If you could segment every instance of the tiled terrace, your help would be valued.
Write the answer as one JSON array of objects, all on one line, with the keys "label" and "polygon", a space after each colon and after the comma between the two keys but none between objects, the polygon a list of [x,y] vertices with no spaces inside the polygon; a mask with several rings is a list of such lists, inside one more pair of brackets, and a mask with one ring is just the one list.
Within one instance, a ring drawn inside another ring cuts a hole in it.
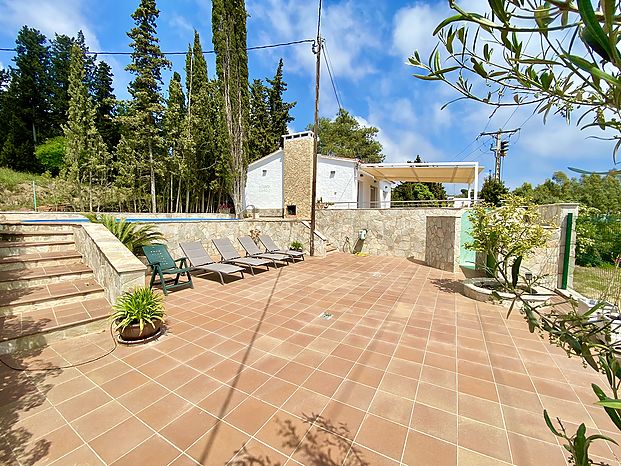
[{"label": "tiled terrace", "polygon": [[[1,367],[0,418],[0,464],[77,464],[180,465],[200,463],[210,465],[418,465],[566,465],[563,450],[543,423],[542,407],[567,421],[568,430],[583,422],[621,441],[621,437],[602,410],[591,405],[595,398],[588,386],[601,377],[529,332],[517,312],[507,321],[504,308],[477,303],[454,292],[454,276],[399,258],[359,257],[337,253],[220,285],[216,280],[195,278],[195,288],[177,291],[167,297],[168,333],[155,342],[139,347],[118,347],[112,354],[77,368],[39,372],[15,372]],[[14,359],[13,364],[42,368],[75,363],[104,353],[113,346],[108,333],[68,340]],[[597,442],[591,452],[615,465],[621,451]],[[331,321],[318,318],[325,310],[333,314]]]}]

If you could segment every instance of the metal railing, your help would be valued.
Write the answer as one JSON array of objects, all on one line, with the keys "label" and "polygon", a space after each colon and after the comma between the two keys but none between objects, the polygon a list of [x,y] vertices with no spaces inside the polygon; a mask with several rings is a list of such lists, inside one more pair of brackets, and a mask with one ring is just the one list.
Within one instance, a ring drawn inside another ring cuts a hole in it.
[{"label": "metal railing", "polygon": [[392,208],[401,209],[426,208],[463,208],[470,207],[481,200],[460,198],[455,199],[433,200],[385,201],[369,201],[365,202],[349,201],[340,201],[330,202],[326,201],[318,202],[318,207],[325,209],[388,209]]}]

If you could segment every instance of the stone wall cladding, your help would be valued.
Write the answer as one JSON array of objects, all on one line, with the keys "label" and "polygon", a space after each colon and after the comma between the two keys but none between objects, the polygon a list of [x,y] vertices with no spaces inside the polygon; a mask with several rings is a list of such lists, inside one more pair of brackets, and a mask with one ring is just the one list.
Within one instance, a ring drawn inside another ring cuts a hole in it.
[{"label": "stone wall cladding", "polygon": [[550,238],[545,247],[536,249],[531,255],[524,259],[523,270],[529,270],[535,275],[543,276],[542,285],[551,288],[561,287],[562,283],[563,267],[565,251],[565,236],[568,213],[573,213],[573,227],[571,233],[571,244],[569,261],[568,288],[573,287],[573,273],[575,266],[575,249],[576,235],[575,224],[578,213],[578,204],[570,203],[537,206],[542,220],[550,234]]},{"label": "stone wall cladding", "polygon": [[285,139],[284,144],[284,174],[283,185],[284,195],[283,199],[284,209],[288,205],[296,205],[296,214],[298,218],[310,218],[311,208],[312,186],[313,146],[313,139],[312,134],[308,136],[292,139]]},{"label": "stone wall cladding", "polygon": [[461,217],[437,216],[428,216],[426,220],[426,237],[425,260],[426,264],[432,267],[447,271],[454,273],[459,270],[460,260],[460,243]]},{"label": "stone wall cladding", "polygon": [[77,251],[82,254],[84,263],[92,269],[98,283],[104,288],[106,297],[110,303],[114,303],[121,294],[132,289],[145,285],[146,266],[137,258],[106,228],[100,224],[85,223],[76,225],[74,231],[74,238]]},{"label": "stone wall cladding", "polygon": [[[426,257],[427,229],[427,217],[447,217],[460,218],[464,209],[428,208],[415,209],[323,209],[317,211],[317,227],[339,251],[347,250],[346,239],[348,237],[352,250],[355,246],[359,229],[368,229],[367,237],[362,246],[362,251],[374,255],[386,255],[404,257],[425,261]],[[457,249],[460,242],[457,238]],[[452,228],[456,228],[454,222]],[[454,230],[450,234],[455,235]]]},{"label": "stone wall cladding", "polygon": [[[250,235],[251,230],[258,230],[263,234],[268,234],[281,249],[288,249],[293,241],[302,242],[304,251],[308,253],[310,230],[297,220],[277,219],[260,219],[251,219],[227,221],[181,222],[177,223],[173,222],[153,224],[157,230],[161,232],[166,239],[166,243],[173,258],[182,257],[183,253],[179,245],[180,242],[200,242],[215,261],[221,259],[212,243],[212,239],[221,238],[229,238],[241,256],[245,256],[245,252],[237,240],[239,236]],[[326,245],[322,239],[315,235],[315,241],[316,255],[321,257],[325,256]],[[260,249],[264,250],[261,244]]]}]

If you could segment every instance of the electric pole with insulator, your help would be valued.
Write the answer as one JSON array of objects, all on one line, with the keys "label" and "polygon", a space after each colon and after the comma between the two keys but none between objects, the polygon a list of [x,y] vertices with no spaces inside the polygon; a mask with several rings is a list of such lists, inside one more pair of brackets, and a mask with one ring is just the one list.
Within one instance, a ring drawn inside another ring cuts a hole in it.
[{"label": "electric pole with insulator", "polygon": [[496,146],[492,149],[495,153],[495,162],[494,179],[501,182],[501,168],[502,158],[508,156],[508,151],[509,141],[505,140],[501,140],[501,137],[504,133],[510,135],[519,131],[521,128],[516,129],[504,131],[500,128],[498,131],[494,132],[481,133],[480,136],[484,136],[487,135],[491,136],[495,136],[496,142]]}]

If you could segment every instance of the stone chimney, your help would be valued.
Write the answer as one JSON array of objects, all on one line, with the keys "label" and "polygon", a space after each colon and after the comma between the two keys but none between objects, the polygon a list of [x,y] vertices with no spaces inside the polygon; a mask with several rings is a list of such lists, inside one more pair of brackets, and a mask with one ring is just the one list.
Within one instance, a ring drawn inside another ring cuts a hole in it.
[{"label": "stone chimney", "polygon": [[312,186],[313,152],[313,132],[308,131],[304,132],[284,135],[283,140],[284,159],[283,164],[283,200],[285,216],[309,219],[311,212]]}]

